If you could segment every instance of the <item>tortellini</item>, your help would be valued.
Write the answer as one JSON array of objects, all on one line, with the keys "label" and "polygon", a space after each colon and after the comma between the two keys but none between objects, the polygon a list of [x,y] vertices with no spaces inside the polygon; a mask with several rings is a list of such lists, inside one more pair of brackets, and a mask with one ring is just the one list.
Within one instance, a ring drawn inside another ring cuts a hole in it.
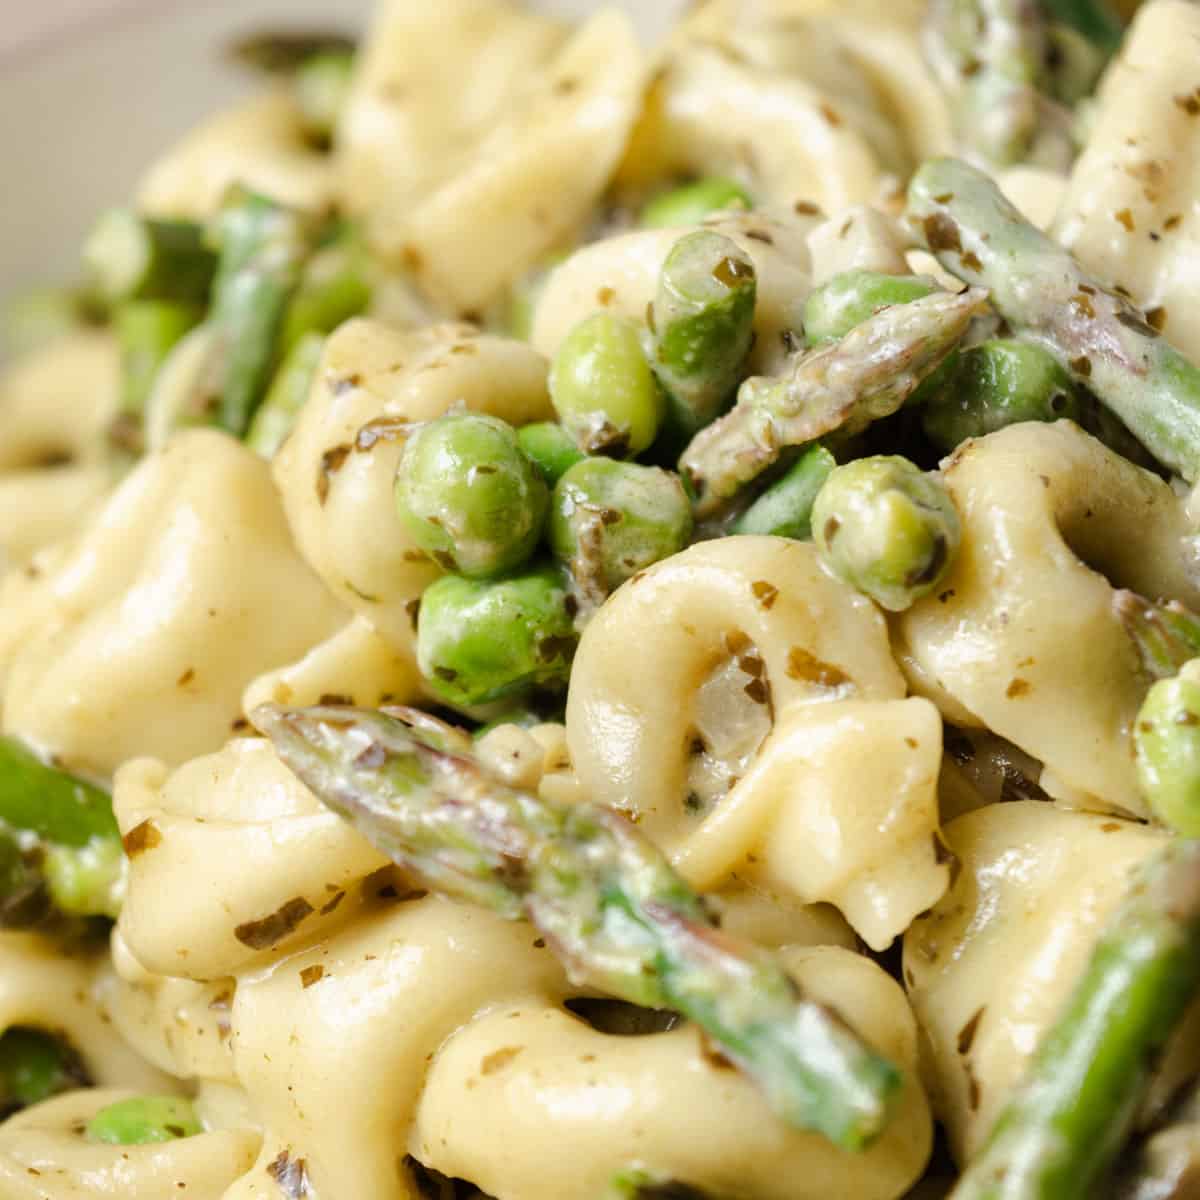
[{"label": "tortellini", "polygon": [[38,608],[23,643],[12,647],[4,700],[4,729],[77,769],[108,775],[130,756],[151,753],[173,764],[220,746],[241,721],[241,692],[260,672],[287,662],[342,624],[344,613],[296,553],[266,463],[222,432],[194,431],[179,435],[163,452],[147,457],[115,492],[84,537],[38,593]]},{"label": "tortellini", "polygon": [[1200,279],[1200,77],[1195,69],[1200,49],[1200,9],[1185,0],[1157,0],[1143,8],[1098,93],[1091,134],[1075,166],[1054,230],[1087,268],[1102,279],[1125,288],[1176,348],[1194,359],[1200,356],[1200,314],[1194,301]]},{"label": "tortellini", "polygon": [[[603,9],[577,31],[542,69],[527,75],[521,68],[542,58],[554,34],[543,21],[510,13],[506,4],[478,3],[421,14],[421,6],[398,4],[385,11],[375,49],[345,119],[350,196],[355,196],[354,179],[366,174],[376,179],[365,200],[355,200],[366,217],[373,242],[385,257],[414,274],[425,290],[454,314],[476,313],[501,295],[504,287],[587,221],[620,157],[641,102],[646,65],[630,20],[616,9]],[[415,36],[433,36],[445,53],[425,62],[405,49],[391,54],[388,49]],[[498,32],[501,41],[483,56],[506,64],[477,78],[480,38]],[[422,165],[406,175],[407,162],[419,156]],[[426,88],[426,76],[437,74],[437,83]],[[504,58],[506,44],[516,53]]]},{"label": "tortellini", "polygon": [[416,600],[442,570],[408,537],[395,512],[393,481],[408,423],[432,419],[459,404],[503,418],[516,426],[551,415],[544,359],[524,343],[481,333],[469,325],[443,324],[405,332],[368,319],[356,319],[345,324],[329,338],[321,359],[314,389],[291,436],[274,460],[274,472],[297,546],[331,591],[395,646],[411,646]]},{"label": "tortellini", "polygon": [[871,603],[822,570],[812,545],[776,538],[743,536],[701,543],[634,578],[615,594],[585,630],[574,666],[566,719],[574,770],[591,798],[633,814],[692,882],[711,888],[734,872],[793,890],[805,901],[832,900],[871,945],[883,947],[944,892],[950,878],[938,843],[936,789],[941,752],[941,724],[928,701],[904,699],[904,683],[892,659],[882,618]]},{"label": "tortellini", "polygon": [[922,674],[976,719],[1046,764],[1055,779],[1087,805],[1145,814],[1135,778],[1128,732],[1149,684],[1115,604],[1115,584],[1152,598],[1176,599],[1196,608],[1200,593],[1187,558],[1189,527],[1182,503],[1168,484],[1110,451],[1069,422],[1017,425],[961,446],[944,466],[944,480],[963,519],[963,550],[939,592],[918,603],[894,623],[903,649],[918,664],[914,684],[920,691]]},{"label": "tortellini", "polygon": [[[931,913],[916,920],[904,939],[904,976],[925,1037],[934,1103],[960,1162],[976,1150],[1081,970],[1105,919],[1117,905],[1132,871],[1166,842],[1166,833],[1111,817],[1067,811],[1051,804],[1028,801],[987,806],[947,824],[945,837],[962,868],[955,885]],[[1173,1071],[1183,1076],[1200,1058],[1194,1047],[1188,1056],[1173,1060]]]}]

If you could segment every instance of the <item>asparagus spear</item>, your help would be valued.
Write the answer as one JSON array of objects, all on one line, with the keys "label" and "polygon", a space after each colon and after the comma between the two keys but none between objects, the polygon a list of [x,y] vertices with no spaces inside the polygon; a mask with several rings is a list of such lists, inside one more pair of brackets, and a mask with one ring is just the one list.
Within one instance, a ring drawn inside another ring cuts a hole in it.
[{"label": "asparagus spear", "polygon": [[433,888],[489,908],[512,920],[526,915],[556,949],[572,977],[640,1006],[675,1009],[699,1024],[731,1060],[760,1084],[775,1111],[796,1127],[818,1130],[845,1150],[863,1149],[884,1129],[900,1079],[898,1070],[860,1040],[833,1012],[802,997],[793,981],[768,954],[729,939],[714,928],[702,902],[622,815],[587,804],[554,804],[504,785],[484,773],[451,732],[415,710],[393,709],[386,714],[336,707],[289,710],[269,705],[255,709],[250,720],[273,741],[281,758],[325,803],[345,817],[381,850]]},{"label": "asparagus spear", "polygon": [[220,396],[218,423],[236,436],[243,436],[269,382],[287,307],[299,283],[301,271],[313,245],[313,225],[303,214],[235,185],[217,219],[215,237],[220,247],[219,267],[214,285],[210,320],[215,333],[211,371],[214,378],[205,381],[205,389]]},{"label": "asparagus spear", "polygon": [[100,216],[83,247],[83,261],[97,289],[111,303],[136,300],[162,300],[193,304],[206,303],[217,266],[217,257],[206,241],[204,227],[190,221],[150,219],[125,209],[113,209]]},{"label": "asparagus spear", "polygon": [[287,308],[280,336],[280,354],[287,355],[302,338],[310,333],[330,334],[340,324],[363,311],[370,301],[371,289],[367,277],[365,249],[354,233],[347,231],[312,255],[305,265],[295,291]]},{"label": "asparagus spear", "polygon": [[63,911],[79,915],[116,915],[124,888],[124,867],[118,831],[108,794],[88,782],[47,765],[12,738],[0,737],[0,828],[41,842],[46,855],[45,878],[52,898]]},{"label": "asparagus spear", "polygon": [[1162,603],[1147,600],[1129,590],[1117,590],[1113,597],[1113,611],[1126,630],[1144,670],[1153,680],[1171,678],[1187,661],[1200,656],[1200,620],[1177,601]]},{"label": "asparagus spear", "polygon": [[159,300],[143,300],[124,303],[115,311],[115,327],[121,355],[121,416],[135,423],[139,422],[157,374],[170,351],[186,333],[198,323],[202,315],[199,307],[193,304]]},{"label": "asparagus spear", "polygon": [[983,1149],[970,1164],[952,1195],[952,1200],[1085,1200],[1096,1195],[1096,1186],[1123,1145],[1146,1089],[1154,1062],[1200,988],[1200,840],[1175,839],[1140,871],[1119,909],[1109,921],[1061,1015],[1042,1040],[1027,1073],[998,1118]]},{"label": "asparagus spear", "polygon": [[763,492],[734,523],[733,532],[740,534],[766,534],[808,540],[812,535],[812,510],[818,494],[836,465],[833,455],[820,444],[814,444],[805,450],[785,474]]},{"label": "asparagus spear", "polygon": [[668,397],[668,422],[683,440],[716,418],[731,399],[753,341],[753,323],[757,285],[754,264],[732,240],[709,230],[700,230],[681,237],[669,252],[660,271],[656,296],[651,308],[651,364]]},{"label": "asparagus spear", "polygon": [[776,462],[785,447],[804,445],[834,431],[850,434],[861,431],[871,422],[896,412],[957,345],[973,317],[986,305],[987,293],[974,287],[960,294],[940,293],[882,309],[832,344],[794,356],[788,373],[781,378],[754,377],[742,384],[735,409],[698,433],[680,458],[680,470],[693,484],[698,518],[713,515],[738,489]]},{"label": "asparagus spear", "polygon": [[1018,335],[1050,351],[1078,385],[1088,387],[1160,461],[1193,483],[1200,475],[1200,369],[1166,343],[1133,305],[1089,276],[1068,252],[1026,220],[985,174],[956,159],[928,161],[914,176],[909,186],[908,217],[942,265],[965,282],[990,289],[993,304]]},{"label": "asparagus spear", "polygon": [[273,457],[290,433],[310,393],[326,339],[318,333],[309,332],[298,340],[281,363],[274,376],[265,398],[255,414],[246,438],[249,447],[267,459]]}]

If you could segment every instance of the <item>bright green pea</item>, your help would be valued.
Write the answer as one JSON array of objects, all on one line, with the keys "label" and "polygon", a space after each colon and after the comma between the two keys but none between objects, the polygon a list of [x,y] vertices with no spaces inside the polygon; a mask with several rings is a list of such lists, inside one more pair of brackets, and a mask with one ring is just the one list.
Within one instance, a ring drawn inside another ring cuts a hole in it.
[{"label": "bright green pea", "polygon": [[664,399],[642,349],[638,327],[632,321],[600,311],[577,324],[560,344],[552,363],[549,380],[552,401],[561,422],[585,452],[623,457],[639,454],[652,444],[664,414]]},{"label": "bright green pea", "polygon": [[541,537],[548,505],[549,490],[537,469],[521,449],[515,431],[498,418],[474,413],[447,414],[416,429],[408,439],[397,470],[395,495],[398,517],[413,540],[445,568],[473,578],[493,577],[518,566],[530,556]]},{"label": "bright green pea", "polygon": [[448,575],[428,587],[422,595],[418,620],[417,651],[418,666],[434,692],[453,705],[471,706],[520,694],[535,686],[558,686],[566,684],[577,638],[573,623],[575,606],[560,569],[545,564],[498,580],[484,582]]},{"label": "bright green pea", "polygon": [[0,1116],[37,1103],[61,1092],[85,1085],[86,1081],[75,1056],[60,1040],[42,1031],[14,1026],[0,1036]]},{"label": "bright green pea", "polygon": [[200,1134],[204,1131],[189,1100],[177,1097],[145,1096],[117,1101],[96,1113],[86,1127],[85,1135],[88,1141],[116,1145],[136,1145],[167,1142]]},{"label": "bright green pea", "polygon": [[811,347],[839,340],[883,308],[923,298],[939,290],[935,282],[920,276],[897,276],[857,269],[835,275],[811,293],[805,304],[804,315],[805,338]]},{"label": "bright green pea", "polygon": [[860,459],[834,469],[818,494],[812,513],[812,533],[824,561],[834,573],[890,611],[902,611],[937,587],[950,567],[961,540],[961,522],[949,494],[937,479],[920,471],[913,463],[896,455]]},{"label": "bright green pea", "polygon": [[1064,417],[1079,421],[1083,410],[1069,377],[1053,356],[1040,347],[1008,339],[993,339],[957,353],[952,368],[925,404],[921,421],[928,437],[940,448],[948,452],[969,438],[983,436],[1012,424],[1027,421],[1050,422]]},{"label": "bright green pea", "polygon": [[564,427],[556,422],[538,422],[521,427],[517,432],[518,442],[523,451],[539,470],[548,485],[552,488],[567,469],[586,458]]},{"label": "bright green pea", "polygon": [[673,227],[697,224],[713,213],[728,210],[747,210],[753,207],[752,199],[741,185],[729,178],[712,176],[661,193],[646,204],[639,215],[639,225],[648,229]]},{"label": "bright green pea", "polygon": [[786,473],[764,491],[737,520],[733,528],[734,533],[783,536],[803,540],[811,538],[812,513],[817,495],[837,464],[833,455],[820,444],[808,447]]},{"label": "bright green pea", "polygon": [[1186,676],[1186,667],[1185,674],[1156,682],[1150,689],[1136,719],[1133,730],[1136,769],[1140,788],[1153,814],[1166,825],[1185,837],[1200,837],[1200,683]]},{"label": "bright green pea", "polygon": [[685,548],[692,532],[692,508],[678,476],[668,470],[592,457],[576,464],[562,476],[555,488],[551,506],[550,543],[554,553],[576,573],[588,572],[601,592],[608,593],[646,567]]}]

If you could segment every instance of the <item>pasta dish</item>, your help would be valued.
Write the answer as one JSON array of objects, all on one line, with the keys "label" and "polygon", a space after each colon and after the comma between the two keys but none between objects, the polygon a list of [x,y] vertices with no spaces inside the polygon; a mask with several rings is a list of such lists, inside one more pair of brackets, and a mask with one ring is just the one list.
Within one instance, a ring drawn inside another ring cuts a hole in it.
[{"label": "pasta dish", "polygon": [[1181,0],[700,0],[660,43],[643,42],[623,9],[599,3],[574,27],[508,0],[382,0],[364,37],[265,33],[234,48],[257,87],[150,163],[126,206],[97,215],[73,285],[31,292],[8,306],[0,397],[0,1200],[1180,1200],[1200,1194],[1200,229],[1200,4]]}]

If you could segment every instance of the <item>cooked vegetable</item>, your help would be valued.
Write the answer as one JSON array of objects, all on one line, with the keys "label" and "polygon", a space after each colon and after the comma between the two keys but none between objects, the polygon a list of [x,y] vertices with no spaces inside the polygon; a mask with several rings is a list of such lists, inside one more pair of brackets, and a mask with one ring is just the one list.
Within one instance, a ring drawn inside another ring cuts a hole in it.
[{"label": "cooked vegetable", "polygon": [[951,1200],[1085,1200],[1093,1195],[1129,1133],[1158,1056],[1200,988],[1200,841],[1176,839],[1142,868],[1104,930],[1061,1015],[1042,1038],[1029,1069],[994,1124],[987,1143],[967,1168]]},{"label": "cooked vegetable", "polygon": [[1149,601],[1129,590],[1117,590],[1113,598],[1113,609],[1126,631],[1146,673],[1153,679],[1166,679],[1176,674],[1186,663],[1200,655],[1200,620],[1177,601],[1165,603]]},{"label": "cooked vegetable", "polygon": [[419,667],[434,692],[451,703],[470,706],[522,693],[534,686],[562,686],[567,682],[576,639],[573,621],[576,605],[558,568],[538,566],[507,577],[490,581],[476,581],[449,574],[427,588],[421,598],[418,621],[417,654]]},{"label": "cooked vegetable", "polygon": [[937,587],[951,566],[961,539],[961,523],[953,501],[940,481],[899,456],[879,456],[857,460],[834,469],[818,493],[812,512],[813,536],[824,561],[837,575],[890,611],[902,611]]},{"label": "cooked vegetable", "polygon": [[121,411],[126,417],[140,418],[160,368],[172,349],[201,319],[202,311],[197,305],[160,300],[127,301],[116,308],[114,323],[121,353]]},{"label": "cooked vegetable", "polygon": [[550,373],[550,389],[553,405],[562,423],[574,437],[580,448],[591,454],[636,455],[651,446],[663,415],[664,400],[642,349],[637,327],[632,321],[600,311],[580,322],[569,332],[555,354]]},{"label": "cooked vegetable", "polygon": [[1130,302],[1090,277],[1068,252],[1026,220],[985,174],[956,159],[939,159],[924,164],[913,177],[909,188],[908,215],[942,265],[965,282],[990,289],[992,302],[1017,335],[1048,350],[1078,385],[1088,387],[1160,461],[1193,482],[1200,476],[1200,369],[1169,345]]},{"label": "cooked vegetable", "polygon": [[517,432],[518,443],[523,451],[538,469],[549,486],[553,487],[568,469],[586,457],[563,426],[555,422],[538,422],[521,427]]},{"label": "cooked vegetable", "polygon": [[734,180],[717,176],[712,176],[665,191],[656,196],[643,207],[639,216],[639,224],[645,228],[663,228],[698,224],[712,213],[730,210],[745,210],[753,207],[753,201],[744,188]]},{"label": "cooked vegetable", "polygon": [[365,248],[353,231],[346,231],[317,251],[305,263],[294,294],[288,303],[279,340],[279,352],[286,356],[303,337],[311,333],[328,334],[343,322],[365,310],[371,297]]},{"label": "cooked vegetable", "polygon": [[1160,680],[1152,686],[1138,714],[1133,730],[1138,782],[1152,813],[1166,825],[1188,838],[1200,835],[1200,685],[1188,670],[1175,677]]},{"label": "cooked vegetable", "polygon": [[846,1150],[863,1149],[883,1130],[900,1083],[900,1074],[828,1010],[805,999],[773,957],[717,932],[701,901],[624,817],[595,805],[550,803],[496,782],[423,714],[401,710],[395,716],[342,708],[285,709],[262,705],[251,716],[256,726],[272,740],[283,761],[329,806],[348,819],[380,849],[432,887],[492,909],[509,918],[528,917],[555,948],[574,979],[644,1007],[673,1009],[696,1021],[731,1060],[756,1081],[780,1116],[797,1127],[817,1130]]},{"label": "cooked vegetable", "polygon": [[672,247],[660,270],[656,295],[650,314],[652,366],[668,397],[668,421],[676,435],[685,439],[716,418],[732,398],[752,344],[757,282],[753,262],[732,240],[714,232],[704,230],[685,235]]},{"label": "cooked vegetable", "polygon": [[264,399],[255,414],[246,438],[247,445],[268,459],[274,455],[289,435],[309,395],[318,367],[325,341],[322,335],[311,332],[302,336],[292,347],[277,369]]},{"label": "cooked vegetable", "polygon": [[37,1103],[63,1091],[87,1085],[76,1056],[58,1039],[39,1030],[14,1026],[0,1036],[0,1119],[14,1111]]},{"label": "cooked vegetable", "polygon": [[445,567],[472,578],[491,578],[517,567],[528,559],[541,538],[550,496],[542,476],[521,449],[515,431],[499,418],[473,413],[453,413],[417,427],[408,437],[397,471],[395,490],[397,514],[413,540]]},{"label": "cooked vegetable", "polygon": [[110,303],[138,300],[158,300],[202,305],[207,302],[217,267],[217,257],[207,242],[204,228],[195,222],[146,218],[126,209],[112,209],[100,216],[83,248],[83,258],[89,277],[99,294]]},{"label": "cooked vegetable", "polygon": [[806,540],[811,537],[813,505],[819,492],[836,465],[833,455],[819,443],[806,449],[788,471],[764,491],[735,522],[733,532],[740,534],[768,534]]},{"label": "cooked vegetable", "polygon": [[88,1141],[117,1145],[140,1145],[166,1142],[199,1134],[203,1129],[190,1101],[179,1097],[145,1096],[118,1101],[98,1111],[87,1124],[85,1135]]},{"label": "cooked vegetable", "polygon": [[354,66],[354,52],[346,48],[327,48],[308,55],[296,66],[292,85],[309,134],[322,143],[327,143],[331,138],[347,96]]},{"label": "cooked vegetable", "polygon": [[803,446],[834,431],[851,434],[896,411],[956,347],[973,316],[984,307],[987,293],[973,288],[960,294],[938,293],[911,302],[889,306],[852,329],[840,341],[796,355],[782,378],[755,377],[742,384],[735,409],[698,433],[680,459],[680,467],[694,489],[698,517],[713,515],[744,486],[776,462],[786,446]]},{"label": "cooked vegetable", "polygon": [[807,343],[812,347],[839,340],[883,308],[924,298],[940,290],[934,281],[921,276],[890,275],[861,269],[856,269],[837,274],[812,291],[805,303],[804,316],[804,330]]},{"label": "cooked vegetable", "polygon": [[692,530],[691,504],[678,476],[666,470],[592,457],[573,466],[560,478],[554,490],[549,528],[551,547],[558,558],[569,567],[577,593],[586,607],[598,606],[619,584],[656,562],[686,547]]}]

